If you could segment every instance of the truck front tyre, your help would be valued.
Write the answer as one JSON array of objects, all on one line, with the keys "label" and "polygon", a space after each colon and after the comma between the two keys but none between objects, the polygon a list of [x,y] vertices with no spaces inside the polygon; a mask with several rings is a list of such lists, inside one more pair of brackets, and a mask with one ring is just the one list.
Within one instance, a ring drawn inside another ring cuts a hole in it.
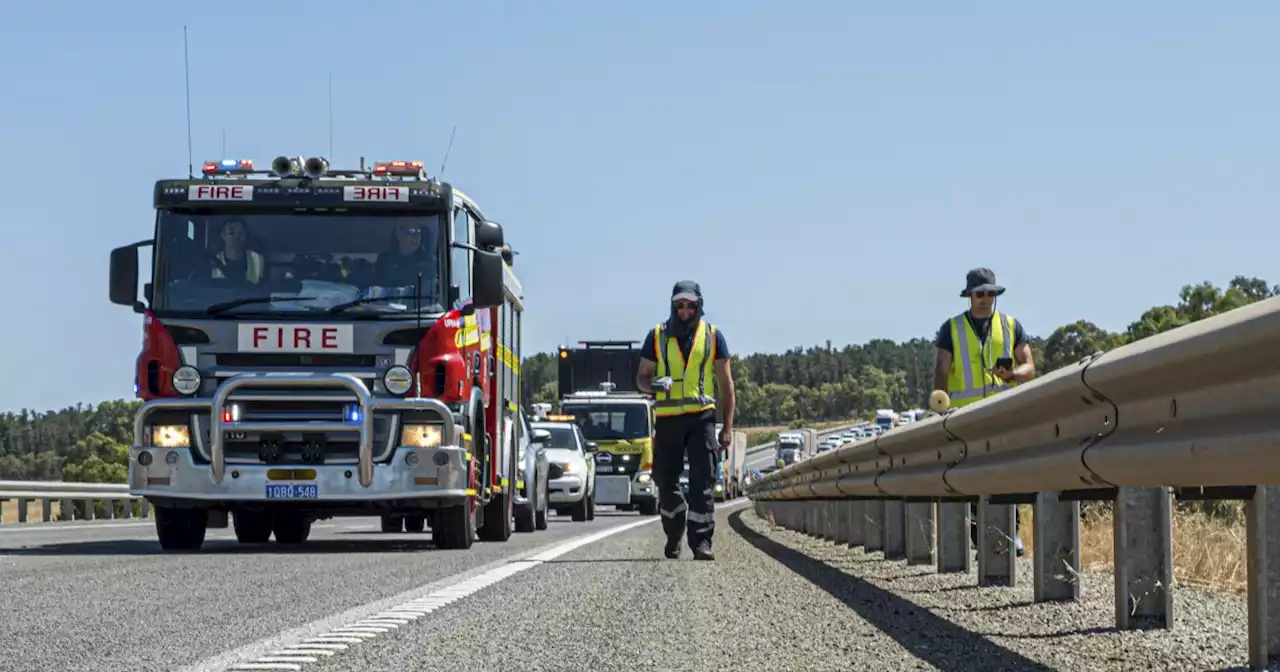
[{"label": "truck front tyre", "polygon": [[272,523],[272,518],[269,512],[261,511],[247,511],[241,510],[232,512],[233,525],[235,536],[240,543],[253,544],[259,544],[268,542],[273,532]]},{"label": "truck front tyre", "polygon": [[589,510],[589,497],[585,495],[571,507],[571,517],[574,522],[584,522],[588,520]]},{"label": "truck front tyre", "polygon": [[658,504],[657,500],[644,500],[639,503],[639,511],[641,516],[651,516],[658,515]]},{"label": "truck front tyre", "polygon": [[512,519],[513,515],[511,506],[512,498],[509,490],[495,495],[485,507],[484,514],[484,524],[479,531],[481,540],[491,542],[505,542],[512,536]]},{"label": "truck front tyre", "polygon": [[187,509],[155,507],[155,524],[161,548],[166,551],[192,551],[199,550],[203,544],[207,529],[207,512],[203,509],[193,508]]},{"label": "truck front tyre", "polygon": [[432,527],[433,544],[439,549],[446,550],[462,550],[471,548],[475,535],[474,518],[470,509],[472,503],[468,500],[462,504],[442,508],[437,512],[435,522]]},{"label": "truck front tyre", "polygon": [[277,512],[272,519],[272,527],[277,543],[286,544],[301,544],[308,539],[312,523],[304,514],[292,512]]},{"label": "truck front tyre", "polygon": [[406,532],[415,533],[420,533],[424,531],[426,526],[426,518],[422,515],[410,515],[403,518],[403,525]]},{"label": "truck front tyre", "polygon": [[404,524],[404,519],[402,516],[384,515],[381,518],[381,532],[386,533],[399,533],[403,530]]}]

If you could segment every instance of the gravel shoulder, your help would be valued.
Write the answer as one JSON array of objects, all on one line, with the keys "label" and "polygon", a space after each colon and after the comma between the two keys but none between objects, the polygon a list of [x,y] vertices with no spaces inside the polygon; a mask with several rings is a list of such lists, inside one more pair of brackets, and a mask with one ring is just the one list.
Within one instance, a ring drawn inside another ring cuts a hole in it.
[{"label": "gravel shoulder", "polygon": [[1176,594],[1178,628],[1168,631],[1113,631],[1111,575],[1087,572],[1082,578],[1085,598],[1076,604],[1031,604],[1030,562],[1022,560],[1016,588],[976,588],[976,575],[943,575],[806,537],[771,525],[745,507],[733,507],[718,514],[715,563],[662,559],[662,537],[658,525],[647,525],[582,548],[503,581],[434,614],[304,669],[328,672],[393,669],[492,670],[496,669],[561,670],[847,670],[1218,670],[1244,664],[1244,603],[1239,597],[1182,589]]}]

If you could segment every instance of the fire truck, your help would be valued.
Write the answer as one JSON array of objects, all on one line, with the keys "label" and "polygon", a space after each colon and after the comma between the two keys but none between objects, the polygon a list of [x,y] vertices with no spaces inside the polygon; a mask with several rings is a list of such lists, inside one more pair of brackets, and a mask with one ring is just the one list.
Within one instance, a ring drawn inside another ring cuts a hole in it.
[{"label": "fire truck", "polygon": [[652,477],[653,455],[654,411],[653,398],[638,391],[635,381],[641,355],[638,343],[631,341],[579,341],[580,348],[562,347],[558,349],[558,381],[561,419],[576,421],[586,439],[596,443],[596,504],[615,505],[620,511],[638,510],[642,516],[658,514],[658,496]]},{"label": "fire truck", "polygon": [[[485,218],[476,202],[453,186],[427,175],[420,161],[389,161],[337,171],[324,159],[280,156],[264,171],[241,159],[207,162],[199,175],[156,181],[154,238],[111,251],[109,300],[143,315],[142,349],[136,361],[135,392],[141,400],[129,455],[129,491],[152,503],[160,546],[167,551],[200,549],[208,528],[232,526],[242,543],[303,543],[315,521],[338,516],[381,516],[383,531],[422,531],[429,525],[436,548],[469,549],[475,540],[504,541],[511,536],[521,406],[519,379],[522,295],[501,225]],[[140,249],[149,248],[149,271],[138,298]]]}]

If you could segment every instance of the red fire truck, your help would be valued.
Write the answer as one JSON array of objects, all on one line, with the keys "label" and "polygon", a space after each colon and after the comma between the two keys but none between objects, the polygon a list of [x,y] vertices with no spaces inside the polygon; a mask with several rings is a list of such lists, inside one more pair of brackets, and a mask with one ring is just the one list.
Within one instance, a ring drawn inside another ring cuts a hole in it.
[{"label": "red fire truck", "polygon": [[[519,378],[522,292],[500,224],[486,219],[475,202],[451,185],[429,177],[417,161],[387,161],[353,170],[332,170],[325,159],[277,157],[268,171],[236,159],[205,163],[201,175],[157,181],[154,191],[156,218],[153,238],[112,250],[109,299],[143,315],[142,349],[137,359],[135,389],[143,403],[137,414],[129,467],[129,491],[152,502],[160,545],[167,550],[198,550],[209,528],[232,526],[243,543],[302,543],[315,521],[336,516],[380,516],[384,531],[421,531],[429,525],[437,548],[469,548],[475,539],[504,541],[510,537],[521,402]],[[139,300],[139,250],[149,248],[149,271]]]}]

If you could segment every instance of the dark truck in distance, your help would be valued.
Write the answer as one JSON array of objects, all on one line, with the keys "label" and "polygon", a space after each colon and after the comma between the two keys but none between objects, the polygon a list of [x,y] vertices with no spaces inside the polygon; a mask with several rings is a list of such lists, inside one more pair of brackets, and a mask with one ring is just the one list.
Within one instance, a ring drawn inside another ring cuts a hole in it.
[{"label": "dark truck in distance", "polygon": [[[523,299],[500,224],[486,219],[475,202],[453,186],[428,177],[418,161],[389,161],[356,170],[332,170],[325,159],[278,157],[266,171],[243,159],[208,162],[200,175],[155,182],[155,237],[111,251],[109,300],[143,315],[142,347],[136,363],[135,391],[142,401],[129,454],[129,492],[150,500],[162,549],[200,549],[208,527],[227,527],[229,515],[241,543],[302,543],[315,520],[337,516],[381,516],[384,531],[430,527],[437,548],[469,548],[475,539],[504,542],[511,534],[517,472],[520,336]],[[139,249],[150,247],[150,270],[139,301]]]}]

